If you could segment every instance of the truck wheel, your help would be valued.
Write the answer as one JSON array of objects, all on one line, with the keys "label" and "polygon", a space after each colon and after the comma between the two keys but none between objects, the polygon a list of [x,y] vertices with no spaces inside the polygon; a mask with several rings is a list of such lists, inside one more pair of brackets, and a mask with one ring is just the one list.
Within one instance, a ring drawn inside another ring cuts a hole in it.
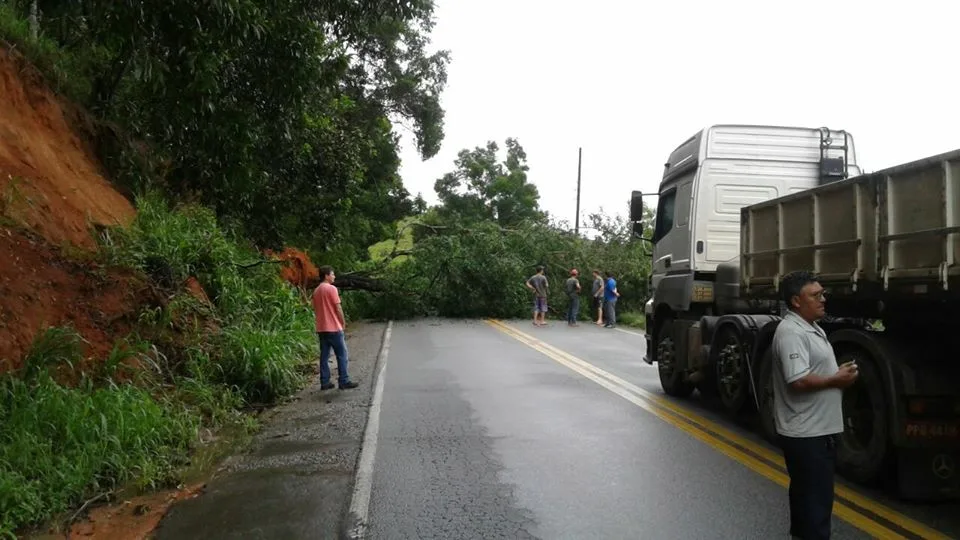
[{"label": "truck wheel", "polygon": [[774,361],[772,349],[767,349],[758,365],[757,388],[759,407],[758,413],[761,435],[769,442],[779,446],[778,435],[776,431],[774,412],[775,403],[773,382],[774,368]]},{"label": "truck wheel", "polygon": [[717,348],[715,369],[717,389],[724,408],[730,413],[735,415],[741,411],[747,401],[750,386],[748,362],[749,356],[738,332],[731,326],[725,326],[720,329],[715,343]]},{"label": "truck wheel", "polygon": [[677,368],[678,357],[676,344],[672,332],[673,320],[668,318],[661,325],[656,335],[656,343],[655,347],[659,376],[662,388],[667,395],[675,397],[687,397],[694,391],[694,385],[684,379],[682,370]]},{"label": "truck wheel", "polygon": [[857,382],[843,391],[843,407],[844,429],[838,448],[838,467],[847,477],[860,482],[869,483],[879,479],[885,465],[888,454],[888,421],[886,413],[886,402],[879,373],[873,362],[863,352],[855,350],[843,353],[838,360],[839,365],[855,359],[859,368],[859,377]]}]

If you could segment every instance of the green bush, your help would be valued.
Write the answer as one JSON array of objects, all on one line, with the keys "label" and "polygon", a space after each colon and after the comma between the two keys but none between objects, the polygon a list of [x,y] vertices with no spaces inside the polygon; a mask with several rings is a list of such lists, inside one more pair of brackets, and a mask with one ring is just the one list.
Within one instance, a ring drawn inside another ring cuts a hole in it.
[{"label": "green bush", "polygon": [[80,337],[70,329],[53,328],[38,336],[21,372],[0,376],[0,489],[0,536],[11,536],[18,527],[41,522],[56,513],[65,511],[93,493],[111,490],[132,480],[141,486],[155,486],[170,480],[175,466],[185,458],[189,442],[194,439],[198,425],[198,416],[176,406],[165,396],[156,397],[144,389],[131,384],[97,383],[86,376],[76,388],[62,386],[50,375],[53,369],[64,363],[74,363],[80,360]]},{"label": "green bush", "polygon": [[643,313],[628,311],[629,312],[617,313],[617,322],[622,325],[641,329],[645,328],[645,318]]},{"label": "green bush", "polygon": [[220,382],[238,388],[241,395],[251,402],[271,403],[298,390],[301,384],[297,360],[309,357],[313,351],[313,340],[303,340],[304,336],[313,337],[308,329],[296,328],[281,330],[259,327],[249,321],[229,326],[220,334],[219,341],[221,350],[219,368],[221,372]]},{"label": "green bush", "polygon": [[[303,382],[299,367],[313,356],[315,349],[311,308],[303,303],[295,289],[282,280],[275,265],[265,264],[258,252],[230,238],[221,230],[213,213],[204,207],[189,204],[172,211],[159,195],[152,193],[139,198],[137,217],[128,229],[118,231],[106,249],[112,262],[140,268],[159,283],[175,289],[191,276],[196,277],[215,305],[216,327],[193,329],[199,336],[185,375],[210,383],[223,384],[236,389],[247,402],[270,403],[295,391]],[[182,312],[202,310],[191,296],[182,293],[173,300],[155,321],[164,324],[181,318]]]}]

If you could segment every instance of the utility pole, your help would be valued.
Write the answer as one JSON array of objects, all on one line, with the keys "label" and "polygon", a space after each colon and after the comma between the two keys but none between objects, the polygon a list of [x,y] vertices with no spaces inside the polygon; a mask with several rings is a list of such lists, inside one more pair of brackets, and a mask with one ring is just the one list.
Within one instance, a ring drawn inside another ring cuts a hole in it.
[{"label": "utility pole", "polygon": [[579,236],[579,213],[580,203],[581,181],[582,150],[582,146],[578,150],[578,163],[577,186],[576,212],[575,217],[575,234]]}]

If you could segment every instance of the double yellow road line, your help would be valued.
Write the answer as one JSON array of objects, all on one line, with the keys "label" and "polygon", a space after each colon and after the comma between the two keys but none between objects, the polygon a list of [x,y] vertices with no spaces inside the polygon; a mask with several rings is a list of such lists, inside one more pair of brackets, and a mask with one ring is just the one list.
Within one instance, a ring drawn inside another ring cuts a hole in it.
[{"label": "double yellow road line", "polygon": [[[784,488],[788,487],[789,480],[782,457],[777,453],[744,438],[728,429],[666,399],[643,389],[623,379],[500,321],[487,320],[490,325],[627,400]],[[932,529],[843,485],[836,485],[834,513],[840,518],[876,538],[888,539],[916,538],[949,540],[948,536]]]}]

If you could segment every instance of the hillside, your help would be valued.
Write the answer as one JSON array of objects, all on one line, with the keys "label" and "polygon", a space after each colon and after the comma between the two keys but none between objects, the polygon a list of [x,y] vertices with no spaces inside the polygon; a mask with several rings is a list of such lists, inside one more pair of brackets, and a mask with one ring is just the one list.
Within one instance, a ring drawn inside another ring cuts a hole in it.
[{"label": "hillside", "polygon": [[[312,356],[311,316],[299,293],[278,279],[278,269],[253,248],[237,244],[219,229],[213,213],[201,206],[173,205],[155,194],[138,200],[138,209],[111,183],[90,142],[96,140],[96,122],[83,109],[50,90],[45,79],[28,60],[0,44],[0,256],[0,424],[6,428],[0,433],[0,537],[69,529],[89,537],[132,537],[153,527],[173,501],[194,491],[176,489],[188,474],[195,479],[255,425],[250,406],[264,407],[298,390],[306,380],[305,362]],[[316,281],[316,268],[301,251],[286,249],[276,256],[298,264],[280,267],[290,282]],[[113,504],[132,497],[151,510],[140,513]],[[94,521],[82,521],[80,509],[99,515]],[[216,306],[204,290],[207,286],[217,287]],[[191,462],[199,451],[207,466]],[[93,497],[99,505],[83,505]]]},{"label": "hillside", "polygon": [[3,215],[32,230],[54,245],[69,243],[88,249],[95,246],[90,226],[126,224],[134,217],[134,207],[105,178],[90,146],[74,129],[85,121],[83,114],[64,104],[46,88],[37,72],[14,53],[0,48],[0,118],[4,119],[0,127],[0,187],[3,191]]},{"label": "hillside", "polygon": [[83,262],[96,246],[95,227],[130,223],[135,214],[133,205],[111,186],[77,126],[83,126],[84,115],[63,102],[44,85],[42,77],[18,55],[0,47],[0,193],[0,374],[17,366],[38,332],[45,327],[72,324],[86,340],[89,355],[101,356],[110,350],[114,339],[130,329],[125,317],[136,312],[147,287],[128,274],[98,269],[96,264]]}]

